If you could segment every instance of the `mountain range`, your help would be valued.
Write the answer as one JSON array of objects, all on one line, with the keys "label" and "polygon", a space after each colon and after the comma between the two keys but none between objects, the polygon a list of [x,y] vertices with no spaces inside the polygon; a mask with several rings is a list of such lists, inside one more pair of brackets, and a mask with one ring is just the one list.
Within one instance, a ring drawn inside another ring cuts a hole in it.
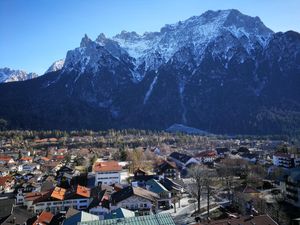
[{"label": "mountain range", "polygon": [[158,32],[147,32],[142,35],[124,31],[109,39],[102,33],[93,41],[86,34],[82,39],[79,47],[67,52],[65,59],[55,62],[43,76],[22,82],[0,84],[0,117],[8,120],[11,128],[32,129],[105,129],[114,128],[165,129],[176,123],[213,133],[232,134],[286,134],[300,132],[300,34],[293,31],[275,33],[264,25],[258,17],[251,17],[243,14],[237,10],[208,11],[201,15],[170,25],[166,25]]},{"label": "mountain range", "polygon": [[0,68],[0,83],[14,82],[17,81],[24,81],[30,79],[32,79],[38,77],[38,74],[34,73],[27,73],[26,71],[22,70],[13,70],[9,68],[5,67],[7,68]]}]

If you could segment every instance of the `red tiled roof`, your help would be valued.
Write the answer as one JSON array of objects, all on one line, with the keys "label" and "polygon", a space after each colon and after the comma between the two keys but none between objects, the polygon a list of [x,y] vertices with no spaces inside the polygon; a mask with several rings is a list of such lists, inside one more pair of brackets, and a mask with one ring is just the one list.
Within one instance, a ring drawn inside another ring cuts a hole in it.
[{"label": "red tiled roof", "polygon": [[81,196],[89,198],[91,193],[91,189],[83,186],[78,185],[77,188],[76,194],[80,195]]},{"label": "red tiled roof", "polygon": [[48,139],[46,138],[44,139],[37,139],[33,141],[36,143],[44,143],[48,141]]},{"label": "red tiled roof", "polygon": [[56,138],[49,138],[48,141],[53,142],[57,142],[59,140]]},{"label": "red tiled roof", "polygon": [[40,158],[44,161],[49,161],[50,159],[46,157],[42,157]]},{"label": "red tiled roof", "polygon": [[6,182],[12,180],[12,177],[10,176],[4,176],[0,177],[0,186],[4,186]]},{"label": "red tiled roof", "polygon": [[195,156],[198,157],[213,157],[217,156],[217,153],[214,151],[203,151],[199,153]]},{"label": "red tiled roof", "polygon": [[26,193],[25,196],[26,201],[30,201],[37,202],[44,199],[49,197],[51,192],[52,192],[52,188],[51,190],[43,192],[34,192]]},{"label": "red tiled roof", "polygon": [[13,158],[9,156],[0,156],[0,161],[7,161],[7,162],[11,160]]},{"label": "red tiled roof", "polygon": [[66,189],[59,187],[55,187],[55,188],[52,193],[51,196],[52,197],[60,200],[64,200],[66,193]]},{"label": "red tiled roof", "polygon": [[32,161],[34,159],[32,157],[24,156],[20,159],[23,161]]},{"label": "red tiled roof", "polygon": [[38,217],[36,221],[35,221],[33,225],[45,225],[50,224],[51,221],[53,217],[53,214],[50,212],[43,211]]},{"label": "red tiled roof", "polygon": [[95,172],[99,172],[116,171],[121,171],[122,169],[122,168],[118,163],[117,161],[105,161],[101,162],[96,162],[93,167],[93,171]]},{"label": "red tiled roof", "polygon": [[57,156],[53,156],[53,158],[58,159],[64,159],[65,156],[63,155],[55,155]]}]

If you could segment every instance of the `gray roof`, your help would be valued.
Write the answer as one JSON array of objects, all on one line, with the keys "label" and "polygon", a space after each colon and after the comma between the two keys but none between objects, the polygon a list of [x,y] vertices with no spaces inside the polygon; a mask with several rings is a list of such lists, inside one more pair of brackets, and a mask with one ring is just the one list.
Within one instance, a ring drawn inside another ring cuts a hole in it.
[{"label": "gray roof", "polygon": [[34,214],[30,212],[24,207],[14,207],[13,210],[12,214],[1,224],[4,225],[11,225],[12,223],[13,220],[14,222],[14,224],[23,224],[27,222],[30,219],[34,217]]},{"label": "gray roof", "polygon": [[12,212],[13,206],[15,203],[15,199],[0,199],[0,219],[3,218],[8,217]]},{"label": "gray roof", "polygon": [[95,215],[82,211],[78,212],[78,213],[73,215],[66,219],[65,220],[63,223],[63,225],[72,225],[77,224],[81,222],[97,220],[99,219],[99,217]]},{"label": "gray roof", "polygon": [[104,216],[105,219],[109,219],[124,218],[134,217],[135,215],[136,214],[132,211],[127,209],[122,208],[118,208],[118,209],[113,210],[109,213]]},{"label": "gray roof", "polygon": [[102,220],[83,222],[77,223],[77,225],[111,225],[115,224],[122,225],[175,225],[175,223],[172,218],[170,214],[153,214],[155,215],[142,216],[138,217],[134,217],[119,219],[114,219]]}]

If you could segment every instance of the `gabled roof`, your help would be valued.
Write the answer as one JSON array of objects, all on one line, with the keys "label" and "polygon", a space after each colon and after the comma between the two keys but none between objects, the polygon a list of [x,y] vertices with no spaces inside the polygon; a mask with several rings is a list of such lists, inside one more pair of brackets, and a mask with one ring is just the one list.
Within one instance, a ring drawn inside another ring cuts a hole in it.
[{"label": "gabled roof", "polygon": [[77,187],[76,194],[77,194],[84,197],[89,198],[91,195],[91,189],[83,186],[78,185]]},{"label": "gabled roof", "polygon": [[175,159],[183,163],[185,163],[189,161],[192,157],[182,153],[176,152],[174,152],[170,154],[170,157]]},{"label": "gabled roof", "polygon": [[177,167],[175,163],[174,162],[170,162],[166,160],[165,161],[158,165],[158,170],[162,172],[166,171],[168,169],[177,169]]},{"label": "gabled roof", "polygon": [[24,161],[32,161],[33,159],[33,158],[28,156],[24,156],[19,160]]},{"label": "gabled roof", "polygon": [[122,201],[134,195],[147,199],[151,201],[154,201],[160,197],[155,193],[152,192],[138,187],[133,187],[129,186],[125,188],[124,188],[121,190],[112,194],[111,197],[111,199],[113,203],[117,203]]},{"label": "gabled roof", "polygon": [[4,218],[9,216],[11,214],[13,207],[13,206],[15,203],[15,199],[0,199],[0,218]]},{"label": "gabled roof", "polygon": [[6,161],[7,162],[11,160],[12,159],[14,159],[10,156],[3,155],[1,156],[0,157],[0,161]]},{"label": "gabled roof", "polygon": [[119,209],[112,210],[110,213],[106,214],[105,214],[104,218],[105,220],[108,219],[125,218],[134,217],[135,215],[136,214],[132,211],[127,209],[121,208],[117,208]]},{"label": "gabled roof", "polygon": [[10,176],[3,176],[1,177],[0,178],[0,186],[4,186],[6,182],[13,180],[12,179],[12,177]]},{"label": "gabled roof", "polygon": [[89,221],[99,220],[99,217],[96,215],[91,214],[83,211],[79,211],[79,212],[71,216],[64,220],[63,225],[74,225],[80,222],[84,222]]},{"label": "gabled roof", "polygon": [[145,175],[147,174],[147,171],[144,170],[140,168],[136,169],[134,172],[134,174],[141,173]]},{"label": "gabled roof", "polygon": [[50,197],[52,192],[52,190],[47,190],[49,191],[41,192],[36,192],[26,193],[25,196],[25,200],[28,201],[33,201],[33,203],[39,202],[44,200]]},{"label": "gabled roof", "polygon": [[24,207],[25,208],[21,207],[17,206],[19,207],[13,207],[13,209],[12,214],[1,224],[4,225],[21,224],[25,224],[28,220],[34,217],[34,214],[30,212]]},{"label": "gabled roof", "polygon": [[100,172],[117,171],[121,171],[122,169],[122,168],[118,163],[117,161],[104,161],[102,162],[98,162],[94,163],[93,167],[93,171],[96,172]]},{"label": "gabled roof", "polygon": [[206,150],[208,151],[203,151],[197,154],[196,157],[202,158],[203,157],[216,157],[217,155],[217,153],[216,152],[211,150]]},{"label": "gabled roof", "polygon": [[160,180],[160,182],[167,190],[172,191],[172,190],[179,191],[182,189],[182,186],[179,184],[168,178],[164,178],[163,180]]},{"label": "gabled roof", "polygon": [[45,225],[50,224],[50,223],[52,220],[54,215],[50,212],[43,211],[38,217],[36,221],[35,221],[33,225]]},{"label": "gabled roof", "polygon": [[125,218],[119,219],[121,218],[114,219],[102,220],[92,221],[79,223],[76,225],[117,225],[115,224],[122,225],[127,225],[131,224],[142,225],[175,225],[175,223],[170,214],[156,214],[152,215],[135,217]]},{"label": "gabled roof", "polygon": [[55,188],[52,193],[51,196],[53,198],[59,199],[60,200],[64,200],[66,193],[66,189],[59,187],[55,187]]},{"label": "gabled roof", "polygon": [[75,209],[71,207],[67,210],[65,217],[66,219],[80,212],[80,211]]},{"label": "gabled roof", "polygon": [[158,194],[165,192],[168,192],[168,190],[160,183],[156,180],[154,179],[150,179],[152,180],[148,180],[146,183],[146,186],[148,190]]}]

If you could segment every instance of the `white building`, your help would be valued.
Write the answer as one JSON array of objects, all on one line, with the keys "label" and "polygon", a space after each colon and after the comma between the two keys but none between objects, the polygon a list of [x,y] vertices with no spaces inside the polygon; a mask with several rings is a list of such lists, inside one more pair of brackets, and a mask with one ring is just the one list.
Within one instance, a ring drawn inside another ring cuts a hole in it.
[{"label": "white building", "polygon": [[289,175],[287,176],[286,176],[285,180],[280,182],[280,186],[282,190],[286,197],[286,201],[294,205],[295,206],[300,208],[300,168],[294,168],[289,171]]},{"label": "white building", "polygon": [[27,206],[27,209],[32,211],[35,213],[39,213],[43,211],[49,211],[55,214],[61,211],[65,211],[69,208],[74,208],[80,210],[87,209],[90,204],[92,200],[90,193],[90,189],[83,187],[78,185],[76,192],[72,193],[68,193],[66,189],[57,187],[51,192],[40,192],[38,193],[34,192],[26,194],[24,200],[24,205]]},{"label": "white building", "polygon": [[109,185],[122,182],[121,181],[121,173],[122,167],[115,161],[105,161],[101,162],[96,162],[93,166],[93,171],[95,174],[95,186],[97,186],[100,184],[105,184]]},{"label": "white building", "polygon": [[123,208],[135,211],[140,215],[148,215],[157,210],[157,202],[159,198],[159,195],[150,191],[137,187],[133,187],[129,186],[121,190],[112,194],[111,197],[111,202],[110,209],[113,210],[119,208]]},{"label": "white building", "polygon": [[175,162],[177,166],[178,164],[178,167],[183,168],[187,167],[190,164],[199,164],[199,161],[196,159],[192,157],[182,153],[176,152],[174,152],[170,154],[169,159],[174,162]]},{"label": "white building", "polygon": [[295,154],[281,153],[275,153],[273,156],[273,165],[287,168],[298,167],[300,167],[300,157]]}]

